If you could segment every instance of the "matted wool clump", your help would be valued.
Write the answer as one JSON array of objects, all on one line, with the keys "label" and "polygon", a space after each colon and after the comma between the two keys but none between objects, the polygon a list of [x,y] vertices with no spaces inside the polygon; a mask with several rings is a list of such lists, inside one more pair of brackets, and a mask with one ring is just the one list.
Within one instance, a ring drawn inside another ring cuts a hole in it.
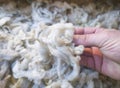
[{"label": "matted wool clump", "polygon": [[[21,60],[16,60],[16,61],[13,65],[12,71],[15,78],[23,78],[23,77],[27,78],[32,81],[36,84],[40,85],[42,88],[48,86],[48,85],[54,86],[53,84],[57,85],[59,86],[57,87],[61,87],[63,83],[63,85],[65,85],[67,86],[63,88],[67,88],[69,86],[73,87],[72,86],[68,81],[74,82],[74,81],[78,79],[79,75],[80,67],[79,63],[80,59],[80,54],[82,54],[84,47],[82,46],[74,47],[74,44],[73,46],[72,41],[74,30],[73,31],[74,28],[72,24],[62,23],[58,23],[60,24],[55,24],[51,26],[42,25],[38,30],[36,28],[34,31],[34,29],[27,33],[25,33],[20,30],[18,34],[10,42],[11,45],[14,45],[16,42],[13,40],[15,39],[19,40],[15,47],[15,51],[19,53],[21,57]],[[64,79],[66,83],[64,84],[64,81],[61,85],[61,83]],[[23,44],[24,41],[24,47],[22,46]],[[80,53],[75,53],[78,52]],[[56,88],[57,86],[56,87],[53,88]]]},{"label": "matted wool clump", "polygon": [[39,0],[34,2],[28,0],[30,4],[25,6],[19,5],[15,2],[9,2],[6,4],[1,4],[0,7],[0,88],[109,88],[119,88],[119,81],[117,82],[113,80],[108,78],[104,78],[104,80],[100,78],[98,73],[90,69],[80,66],[79,61],[80,63],[80,56],[83,52],[84,46],[80,45],[76,47],[73,42],[74,29],[79,26],[84,27],[98,27],[113,28],[120,29],[120,11],[117,6],[116,8],[110,4],[101,6],[101,4],[96,3],[92,3],[87,6],[79,6],[73,3],[69,4],[65,2],[61,2],[57,1],[53,3],[54,2],[48,1],[43,1]]}]

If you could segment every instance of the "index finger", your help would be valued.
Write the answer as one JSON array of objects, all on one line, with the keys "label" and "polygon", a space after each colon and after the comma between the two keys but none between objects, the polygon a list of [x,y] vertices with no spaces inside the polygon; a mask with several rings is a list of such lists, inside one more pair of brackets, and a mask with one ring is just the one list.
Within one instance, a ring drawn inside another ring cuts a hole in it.
[{"label": "index finger", "polygon": [[103,28],[93,27],[88,27],[84,28],[80,27],[81,28],[75,28],[75,30],[74,34],[82,34],[80,35],[85,34],[90,34],[98,32],[103,30]]}]

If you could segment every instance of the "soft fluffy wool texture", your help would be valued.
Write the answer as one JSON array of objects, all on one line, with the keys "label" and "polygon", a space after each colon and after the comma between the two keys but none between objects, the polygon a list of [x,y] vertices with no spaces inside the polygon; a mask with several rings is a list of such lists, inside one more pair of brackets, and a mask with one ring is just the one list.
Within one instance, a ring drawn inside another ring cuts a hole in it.
[{"label": "soft fluffy wool texture", "polygon": [[99,74],[96,72],[86,68],[79,66],[80,56],[85,48],[81,45],[76,47],[72,42],[73,37],[74,33],[74,28],[79,26],[84,27],[90,26],[93,27],[98,27],[113,28],[120,29],[120,11],[117,6],[116,8],[109,3],[108,5],[102,6],[97,3],[97,4],[92,3],[87,6],[79,6],[73,3],[69,4],[65,2],[56,2],[52,3],[49,1],[43,1],[39,0],[35,2],[31,2],[31,4],[23,7],[18,5],[14,2],[9,2],[11,3],[1,5],[0,8],[0,69],[0,88],[57,88],[112,88],[119,88],[119,81],[115,86],[115,81],[107,78],[103,80],[99,78]]}]

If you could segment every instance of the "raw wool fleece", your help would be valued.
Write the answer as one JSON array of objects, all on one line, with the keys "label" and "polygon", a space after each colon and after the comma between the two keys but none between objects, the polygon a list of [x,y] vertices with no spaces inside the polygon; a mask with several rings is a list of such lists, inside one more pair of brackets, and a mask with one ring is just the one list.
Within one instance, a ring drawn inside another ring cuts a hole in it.
[{"label": "raw wool fleece", "polygon": [[[52,3],[48,1],[41,1],[39,0],[35,2],[31,2],[31,5],[24,7],[17,5],[13,2],[4,5],[4,4],[0,6],[0,88],[57,88],[109,88],[115,88],[114,82],[112,83],[107,79],[102,82],[102,80],[98,78],[98,73],[84,67],[80,67],[79,63],[80,59],[79,55],[83,52],[84,47],[82,46],[75,47],[72,41],[75,26],[81,26],[85,27],[88,26],[112,28],[120,29],[120,24],[119,26],[120,18],[120,10],[115,10],[111,8],[106,9],[106,6],[102,6],[101,9],[96,9],[96,5],[92,3],[87,6],[80,7],[75,4],[69,4],[65,2],[56,2]],[[119,88],[119,85],[116,85],[116,88]],[[94,81],[95,78],[98,81]],[[102,5],[98,5],[99,7]]]}]

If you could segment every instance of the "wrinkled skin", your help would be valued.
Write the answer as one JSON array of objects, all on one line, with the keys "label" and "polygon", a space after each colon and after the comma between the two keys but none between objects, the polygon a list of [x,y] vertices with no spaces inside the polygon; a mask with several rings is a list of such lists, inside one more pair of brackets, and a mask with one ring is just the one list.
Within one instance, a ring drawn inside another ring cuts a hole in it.
[{"label": "wrinkled skin", "polygon": [[[120,31],[114,30],[115,29],[107,30],[106,30],[102,28],[79,28],[75,30],[74,41],[74,43],[77,45],[82,44],[87,47],[86,48],[86,49],[90,49],[91,47],[92,51],[92,54],[85,52],[84,53],[82,56],[81,65],[86,66],[90,68],[94,69],[105,75],[117,80],[120,80]],[[95,53],[97,54],[94,54]],[[95,55],[92,55],[93,54]]]}]

